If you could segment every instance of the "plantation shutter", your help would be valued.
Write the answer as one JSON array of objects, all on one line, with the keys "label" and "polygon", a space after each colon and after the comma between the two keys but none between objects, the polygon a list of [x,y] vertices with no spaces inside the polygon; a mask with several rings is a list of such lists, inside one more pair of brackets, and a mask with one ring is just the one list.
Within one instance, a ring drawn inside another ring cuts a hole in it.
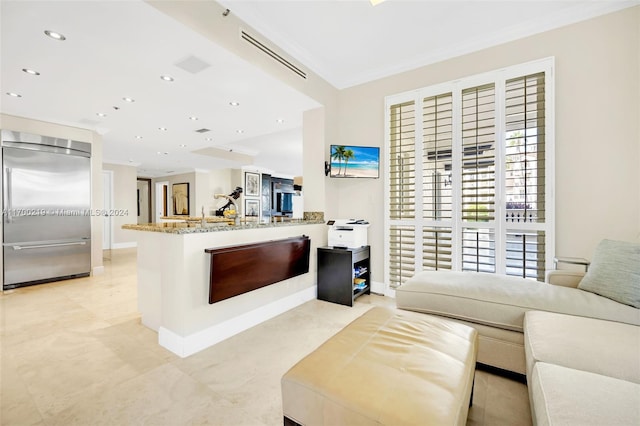
[{"label": "plantation shutter", "polygon": [[402,284],[409,278],[413,276],[415,272],[416,255],[415,254],[415,227],[408,225],[404,226],[400,225],[393,225],[390,230],[389,253],[390,259],[389,270],[390,286],[396,287]]},{"label": "plantation shutter", "polygon": [[546,254],[544,230],[535,224],[544,224],[546,215],[545,158],[546,153],[545,144],[546,133],[545,122],[546,103],[545,98],[545,73],[537,73],[513,79],[507,80],[505,87],[505,217],[507,229],[507,274],[544,280],[544,266]]},{"label": "plantation shutter", "polygon": [[452,232],[451,228],[443,227],[425,227],[423,230],[423,245],[422,270],[435,270],[452,269]]},{"label": "plantation shutter", "polygon": [[389,232],[389,274],[390,286],[395,287],[401,285],[405,280],[414,275],[415,269],[415,227],[410,224],[406,225],[407,220],[415,219],[416,212],[416,159],[415,136],[416,121],[416,107],[415,102],[406,102],[391,106],[390,112],[389,133],[390,140],[389,151],[389,217],[394,223]]},{"label": "plantation shutter", "polygon": [[463,226],[462,233],[462,271],[495,272],[496,262],[496,239],[494,228],[489,223],[495,220],[496,163],[495,116],[495,84],[490,84],[463,90],[462,95],[461,176],[461,205]]},{"label": "plantation shutter", "polygon": [[389,187],[389,218],[396,219],[411,218],[415,217],[415,114],[415,102],[409,102],[391,106],[390,134],[390,144]]},{"label": "plantation shutter", "polygon": [[508,230],[506,235],[507,239],[506,262],[506,274],[516,276],[527,278],[533,278],[539,281],[544,281],[545,275],[545,231],[520,231]]},{"label": "plantation shutter", "polygon": [[429,270],[452,269],[452,211],[453,207],[452,188],[453,116],[453,96],[450,92],[424,98],[422,102],[423,142],[422,165],[422,212],[423,222],[432,226],[422,227],[422,270]]},{"label": "plantation shutter", "polygon": [[552,186],[553,157],[545,157],[553,145],[552,107],[553,83],[553,59],[546,59],[405,93],[387,98],[387,185],[388,205],[386,223],[386,278],[391,287],[398,286],[419,271],[444,269],[507,274],[543,281],[547,266],[551,267],[553,256],[548,249],[554,245],[554,227]]},{"label": "plantation shutter", "polygon": [[423,164],[423,218],[434,220],[452,219],[452,200],[451,181],[452,175],[453,123],[452,94],[448,93],[423,99],[423,154],[422,158]]}]

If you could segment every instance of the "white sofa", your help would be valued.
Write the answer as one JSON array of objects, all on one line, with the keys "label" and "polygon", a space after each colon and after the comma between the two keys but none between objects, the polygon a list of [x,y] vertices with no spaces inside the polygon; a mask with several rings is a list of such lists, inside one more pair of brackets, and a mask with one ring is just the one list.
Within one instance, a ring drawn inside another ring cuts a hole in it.
[{"label": "white sofa", "polygon": [[640,425],[640,327],[617,322],[539,311],[530,311],[525,314],[524,328],[527,380],[533,422],[537,425],[598,425],[635,426]]},{"label": "white sofa", "polygon": [[526,375],[534,425],[640,425],[640,244],[605,240],[597,246],[589,271],[585,274],[573,272],[555,271],[548,273],[546,283],[500,275],[463,272],[424,272],[417,274],[396,290],[396,304],[398,308],[446,317],[478,329],[479,341],[477,361],[483,364]]},{"label": "white sofa", "polygon": [[[501,275],[470,272],[426,271],[417,274],[396,289],[396,304],[398,308],[446,317],[477,328],[479,335],[478,362],[484,364],[524,375],[526,371],[524,348],[523,324],[525,313],[532,310],[553,312],[612,321],[640,326],[640,309],[597,294],[593,291],[607,294],[609,290],[620,293],[631,299],[633,304],[640,307],[640,244],[605,240],[598,245],[587,275],[573,272],[553,271],[547,275],[547,283]],[[620,289],[613,284],[604,291],[599,291],[594,284],[612,282],[617,280],[624,281],[624,288]]]},{"label": "white sofa", "polygon": [[[526,374],[523,327],[525,313],[530,310],[547,311],[640,325],[640,310],[593,293],[566,286],[579,278],[580,274],[571,273],[566,275],[558,271],[548,277],[551,282],[547,283],[499,275],[468,272],[439,272],[430,271],[417,274],[396,290],[396,304],[398,308],[446,317],[473,326],[479,332],[478,362],[487,365],[522,374]],[[554,285],[556,279],[565,285]]]}]

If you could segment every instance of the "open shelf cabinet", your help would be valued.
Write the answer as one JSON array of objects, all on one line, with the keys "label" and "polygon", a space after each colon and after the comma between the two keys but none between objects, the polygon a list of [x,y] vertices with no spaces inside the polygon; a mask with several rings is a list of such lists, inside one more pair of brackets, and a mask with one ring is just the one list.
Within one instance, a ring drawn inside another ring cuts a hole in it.
[{"label": "open shelf cabinet", "polygon": [[318,261],[318,299],[349,306],[353,306],[355,299],[364,294],[370,294],[371,289],[370,272],[370,246],[365,246],[358,248],[345,248],[321,247],[317,249]]}]

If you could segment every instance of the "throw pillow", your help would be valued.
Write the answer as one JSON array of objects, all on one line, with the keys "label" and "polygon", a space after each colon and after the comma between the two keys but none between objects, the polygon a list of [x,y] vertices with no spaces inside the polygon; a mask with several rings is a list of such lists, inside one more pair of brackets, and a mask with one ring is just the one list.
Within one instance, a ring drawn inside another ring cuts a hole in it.
[{"label": "throw pillow", "polygon": [[588,271],[577,287],[580,289],[591,292],[599,295],[636,308],[640,308],[640,244],[628,242],[608,240],[605,239],[598,244]]}]

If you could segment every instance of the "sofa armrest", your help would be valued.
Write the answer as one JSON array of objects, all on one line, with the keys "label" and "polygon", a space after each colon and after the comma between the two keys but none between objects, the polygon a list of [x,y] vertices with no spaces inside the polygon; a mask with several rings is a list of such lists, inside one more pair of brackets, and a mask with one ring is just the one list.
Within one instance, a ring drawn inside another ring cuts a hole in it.
[{"label": "sofa armrest", "polygon": [[550,284],[568,287],[577,288],[581,280],[584,276],[586,272],[578,272],[562,270],[553,270],[547,272],[545,281]]}]

